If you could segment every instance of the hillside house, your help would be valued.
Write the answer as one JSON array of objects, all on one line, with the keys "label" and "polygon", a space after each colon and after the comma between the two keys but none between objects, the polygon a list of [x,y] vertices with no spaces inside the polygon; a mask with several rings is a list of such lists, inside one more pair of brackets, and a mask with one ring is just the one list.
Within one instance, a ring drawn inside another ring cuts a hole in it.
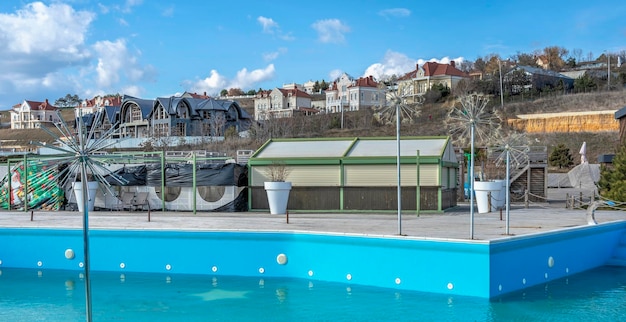
[{"label": "hillside house", "polygon": [[210,98],[198,98],[174,97],[156,98],[153,109],[147,116],[151,129],[150,134],[155,137],[170,136],[223,136],[226,129],[233,126],[239,132],[247,130],[250,126],[252,121],[250,116],[235,101],[227,100],[221,100]]},{"label": "hillside house", "polygon": [[49,103],[47,98],[44,102],[31,101],[25,100],[20,104],[15,105],[10,111],[11,115],[11,129],[32,129],[41,127],[42,124],[49,124],[51,125],[60,121],[60,117],[57,112],[58,108]]},{"label": "hillside house", "polygon": [[534,67],[518,65],[504,75],[504,81],[511,89],[511,93],[518,93],[535,89],[540,90],[546,88],[555,88],[560,86],[564,89],[572,88],[574,83],[574,79],[554,71]]},{"label": "hillside house", "polygon": [[440,84],[450,89],[454,89],[461,80],[470,78],[470,75],[456,68],[454,60],[447,64],[442,64],[434,62],[428,62],[421,66],[416,63],[416,69],[402,76],[398,80],[398,93],[404,98],[407,103],[416,103],[419,99],[418,97],[423,95],[435,85]]},{"label": "hillside house", "polygon": [[352,79],[349,75],[344,73],[339,79],[332,83],[326,92],[326,113],[338,113],[344,111],[356,111],[377,106],[385,105],[385,88],[379,88],[379,83],[374,80],[373,76],[362,77],[357,79]]},{"label": "hillside house", "polygon": [[80,105],[75,107],[75,116],[76,118],[102,110],[106,106],[121,106],[122,96],[118,95],[113,95],[109,96],[96,96],[91,99],[86,99],[82,101]]},{"label": "hillside house", "polygon": [[347,74],[348,73],[343,73],[339,78],[332,83],[326,91],[326,113],[336,113],[341,112],[349,109],[349,98],[348,87],[353,84],[354,78]]},{"label": "hillside house", "polygon": [[308,115],[317,114],[319,111],[311,107],[311,95],[303,91],[296,87],[291,88],[275,88],[270,91],[265,91],[259,92],[254,100],[255,120],[265,120],[275,118],[289,118],[298,113]]}]

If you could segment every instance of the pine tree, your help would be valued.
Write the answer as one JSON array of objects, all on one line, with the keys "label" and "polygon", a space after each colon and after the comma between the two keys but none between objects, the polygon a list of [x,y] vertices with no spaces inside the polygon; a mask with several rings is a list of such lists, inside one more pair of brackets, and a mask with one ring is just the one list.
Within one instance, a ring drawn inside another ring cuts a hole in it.
[{"label": "pine tree", "polygon": [[574,164],[570,149],[562,143],[555,147],[549,157],[549,162],[550,166],[557,166],[561,169],[564,168],[568,168]]},{"label": "pine tree", "polygon": [[604,197],[611,200],[624,202],[626,199],[626,145],[623,145],[613,159],[612,166],[602,166],[601,171],[601,177],[598,183],[600,194]]}]

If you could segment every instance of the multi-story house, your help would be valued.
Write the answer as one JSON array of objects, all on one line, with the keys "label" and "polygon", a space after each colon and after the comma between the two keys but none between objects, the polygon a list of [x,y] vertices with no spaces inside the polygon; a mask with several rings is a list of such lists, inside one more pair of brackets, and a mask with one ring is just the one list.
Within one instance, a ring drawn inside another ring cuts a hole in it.
[{"label": "multi-story house", "polygon": [[141,99],[125,95],[122,99],[122,103],[120,109],[120,116],[119,133],[122,138],[146,138],[150,137],[150,132],[148,116],[152,111],[154,106],[154,100]]},{"label": "multi-story house", "polygon": [[385,105],[385,89],[379,87],[379,83],[374,80],[373,76],[366,77],[362,77],[354,81],[353,84],[348,87],[348,95],[349,111],[356,111],[368,108]]},{"label": "multi-story house", "polygon": [[373,76],[362,77],[355,80],[345,73],[340,78],[333,82],[326,92],[326,109],[327,113],[336,113],[344,111],[356,111],[377,106],[381,106],[385,104],[385,89],[379,87],[379,83],[374,80]]},{"label": "multi-story house", "polygon": [[147,115],[151,128],[151,135],[155,137],[174,136],[223,136],[226,130],[231,127],[234,127],[237,133],[248,130],[252,122],[251,116],[234,101],[209,98],[200,98],[178,97],[173,96],[165,98],[157,98],[152,112]]},{"label": "multi-story house", "polygon": [[455,67],[455,62],[451,60],[450,64],[442,64],[434,62],[428,62],[423,65],[416,64],[416,69],[404,75],[398,79],[398,93],[404,98],[407,103],[414,103],[418,101],[418,97],[423,95],[435,85],[441,84],[450,89],[454,89],[461,80],[471,78],[468,74],[460,70]]},{"label": "multi-story house", "polygon": [[546,88],[553,88],[561,86],[564,89],[572,88],[574,83],[574,79],[566,75],[553,71],[535,67],[518,65],[504,75],[504,81],[507,87],[509,87],[512,93],[518,93],[531,90],[532,89],[540,90]]},{"label": "multi-story house", "polygon": [[254,101],[255,119],[258,120],[265,120],[275,118],[288,118],[299,113],[309,115],[318,113],[318,110],[311,108],[311,96],[305,92],[296,87],[287,89],[283,88],[276,88],[270,91],[263,91],[258,93]]},{"label": "multi-story house", "polygon": [[341,112],[349,109],[349,100],[348,87],[353,84],[354,78],[347,74],[348,73],[343,73],[340,77],[333,82],[325,92],[326,94],[326,113],[336,113]]},{"label": "multi-story house", "polygon": [[58,108],[50,104],[47,99],[43,102],[31,101],[25,100],[20,104],[14,105],[11,111],[11,129],[32,129],[41,127],[43,123],[51,125],[55,123],[60,122],[60,118],[57,112]]},{"label": "multi-story house", "polygon": [[108,96],[96,96],[91,99],[87,99],[83,100],[79,106],[75,107],[75,116],[76,118],[102,110],[106,106],[121,106],[122,96],[118,95],[112,95]]},{"label": "multi-story house", "polygon": [[[118,130],[113,137],[130,138],[147,138],[177,136],[223,136],[226,129],[233,126],[238,133],[248,130],[252,123],[252,117],[234,101],[215,99],[202,95],[188,93],[190,94],[183,96],[162,97],[152,100],[141,99],[129,96],[122,97],[121,107],[105,106],[95,113],[82,116],[89,128],[93,124],[98,124],[98,128],[94,129],[95,136],[108,130],[113,126],[117,126]],[[93,121],[98,118],[98,122]]]}]

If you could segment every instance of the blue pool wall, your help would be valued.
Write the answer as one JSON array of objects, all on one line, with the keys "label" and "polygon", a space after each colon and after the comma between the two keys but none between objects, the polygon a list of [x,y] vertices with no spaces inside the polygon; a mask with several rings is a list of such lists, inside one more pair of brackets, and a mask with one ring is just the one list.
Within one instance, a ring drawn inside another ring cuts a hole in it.
[{"label": "blue pool wall", "polygon": [[[135,272],[297,278],[457,295],[491,298],[604,265],[611,256],[621,235],[626,229],[626,222],[591,226],[491,242],[486,241],[436,240],[390,236],[386,237],[285,232],[249,232],[243,231],[217,232],[133,230],[90,230],[90,266],[93,271]],[[0,230],[0,267],[43,269],[81,270],[83,261],[82,230],[4,228]],[[73,250],[75,257],[71,260],[66,258],[67,249]],[[282,254],[286,259],[286,263],[278,264]]]}]

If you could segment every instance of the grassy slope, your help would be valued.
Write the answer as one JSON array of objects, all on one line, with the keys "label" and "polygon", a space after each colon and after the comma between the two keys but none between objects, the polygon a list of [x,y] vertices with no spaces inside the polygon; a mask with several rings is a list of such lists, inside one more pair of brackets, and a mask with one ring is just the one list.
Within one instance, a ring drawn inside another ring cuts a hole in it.
[{"label": "grassy slope", "polygon": [[[572,111],[617,110],[626,106],[626,91],[606,93],[591,93],[539,98],[531,101],[512,103],[505,103],[505,113],[508,118],[513,118],[518,114],[550,113]],[[331,128],[332,119],[341,117],[337,115],[327,115],[296,120],[282,126],[292,129],[284,132],[286,137],[313,137],[362,136],[395,136],[395,125],[377,126],[372,122],[371,113],[361,112],[345,112],[344,129]],[[579,159],[578,152],[583,141],[587,141],[588,151],[588,159],[592,162],[596,162],[598,155],[603,154],[613,153],[618,145],[618,133],[614,132],[604,133],[569,133],[535,134],[529,136],[534,145],[547,146],[549,152],[557,145],[562,143],[569,147],[576,163]],[[445,119],[452,103],[424,105],[422,112],[414,124],[406,124],[402,126],[401,132],[402,136],[421,136],[448,135]],[[51,142],[51,138],[43,130],[20,130],[0,129],[0,140],[15,140],[19,142],[40,141]],[[257,149],[265,140],[256,140],[242,139],[201,147],[207,150],[225,152],[230,155],[234,155],[236,149]],[[62,111],[64,120],[70,121],[73,117],[72,109]]]}]

